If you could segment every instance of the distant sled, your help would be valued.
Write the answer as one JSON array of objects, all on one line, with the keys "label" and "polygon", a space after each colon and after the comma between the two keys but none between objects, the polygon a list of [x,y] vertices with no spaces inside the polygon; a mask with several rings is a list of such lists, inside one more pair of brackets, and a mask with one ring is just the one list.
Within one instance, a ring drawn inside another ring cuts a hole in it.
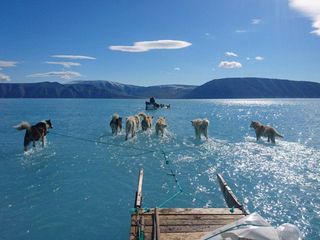
[{"label": "distant sled", "polygon": [[145,102],[146,107],[144,108],[147,110],[157,110],[159,108],[170,108],[170,104],[159,104],[155,102],[155,98],[153,97],[151,97],[150,100]]}]

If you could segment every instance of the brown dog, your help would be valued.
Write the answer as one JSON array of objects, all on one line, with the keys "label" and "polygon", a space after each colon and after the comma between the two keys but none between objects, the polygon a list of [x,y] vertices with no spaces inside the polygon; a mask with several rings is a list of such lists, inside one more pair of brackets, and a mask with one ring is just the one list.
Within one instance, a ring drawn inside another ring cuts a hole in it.
[{"label": "brown dog", "polygon": [[42,142],[42,147],[44,147],[44,139],[47,133],[49,128],[52,128],[52,125],[50,120],[45,120],[41,122],[40,122],[35,125],[31,126],[28,122],[22,122],[16,126],[14,127],[18,130],[24,130],[25,128],[26,132],[24,138],[24,151],[27,151],[27,148],[31,141],[33,142],[33,147],[35,147],[35,141],[41,140]]},{"label": "brown dog", "polygon": [[142,117],[141,126],[143,131],[145,131],[149,129],[151,129],[152,125],[153,116],[147,115],[145,113],[141,112],[138,114],[140,118],[141,117]]},{"label": "brown dog", "polygon": [[208,130],[209,120],[205,119],[196,119],[191,121],[193,128],[194,126],[196,138],[201,139],[201,134],[203,134],[208,140]]},{"label": "brown dog", "polygon": [[262,136],[268,138],[268,141],[269,143],[271,139],[271,142],[275,144],[275,137],[278,137],[283,138],[283,136],[277,132],[274,128],[269,126],[263,125],[260,122],[256,121],[252,121],[250,125],[251,128],[254,128],[256,135],[257,142]]},{"label": "brown dog", "polygon": [[161,136],[165,135],[164,134],[164,130],[167,126],[165,117],[159,117],[157,121],[155,127],[156,133],[158,136],[160,131],[161,132]]},{"label": "brown dog", "polygon": [[140,120],[138,115],[133,115],[135,116],[131,116],[127,117],[126,122],[126,135],[125,140],[128,140],[128,136],[131,134],[132,139],[136,134],[137,131],[139,127]]}]

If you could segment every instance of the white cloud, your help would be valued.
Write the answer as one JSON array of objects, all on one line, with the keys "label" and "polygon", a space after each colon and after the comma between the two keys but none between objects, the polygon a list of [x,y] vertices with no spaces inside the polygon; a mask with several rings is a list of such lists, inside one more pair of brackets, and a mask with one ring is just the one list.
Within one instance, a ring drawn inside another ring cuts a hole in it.
[{"label": "white cloud", "polygon": [[246,33],[248,31],[243,29],[239,29],[234,31],[237,33]]},{"label": "white cloud", "polygon": [[294,9],[300,12],[311,19],[312,21],[312,27],[316,30],[311,31],[311,33],[315,34],[320,36],[320,1],[318,0],[289,0],[289,5]]},{"label": "white cloud", "polygon": [[240,62],[232,61],[221,61],[218,66],[220,67],[218,68],[228,68],[226,69],[241,68],[242,66],[242,64]]},{"label": "white cloud", "polygon": [[235,53],[231,52],[227,52],[226,51],[225,56],[236,57],[237,57],[239,56]]},{"label": "white cloud", "polygon": [[1,68],[10,67],[17,67],[15,66],[19,63],[16,61],[4,61],[0,60],[0,66]]},{"label": "white cloud", "polygon": [[260,24],[261,23],[261,19],[252,19],[251,22],[251,24],[256,25]]},{"label": "white cloud", "polygon": [[69,71],[58,71],[56,72],[52,71],[54,72],[38,73],[33,74],[26,76],[29,77],[41,77],[39,78],[46,77],[55,77],[63,79],[71,79],[77,77],[81,77],[81,74],[77,72]]},{"label": "white cloud", "polygon": [[59,58],[71,59],[76,60],[95,60],[96,58],[88,56],[78,55],[53,55],[50,57]]},{"label": "white cloud", "polygon": [[259,61],[265,60],[264,59],[264,57],[260,56],[256,56],[255,59]]},{"label": "white cloud", "polygon": [[6,81],[10,81],[11,79],[9,78],[11,77],[2,73],[0,73],[0,82],[3,81],[3,82]]},{"label": "white cloud", "polygon": [[155,41],[144,41],[136,42],[131,46],[110,46],[109,48],[110,50],[128,52],[144,52],[157,49],[178,49],[187,47],[193,44],[190,43],[185,41],[173,40],[157,40]]},{"label": "white cloud", "polygon": [[82,65],[80,63],[72,62],[58,62],[46,61],[47,64],[61,65],[66,68],[71,68],[73,66],[78,66]]},{"label": "white cloud", "polygon": [[250,59],[250,57],[246,57],[246,60],[249,61]]},{"label": "white cloud", "polygon": [[182,69],[179,67],[175,67],[174,70],[176,71],[180,71]]}]

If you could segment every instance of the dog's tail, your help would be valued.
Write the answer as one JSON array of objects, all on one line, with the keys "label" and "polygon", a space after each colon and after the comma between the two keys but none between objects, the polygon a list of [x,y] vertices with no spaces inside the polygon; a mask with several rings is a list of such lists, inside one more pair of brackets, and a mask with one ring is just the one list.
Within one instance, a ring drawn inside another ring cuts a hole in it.
[{"label": "dog's tail", "polygon": [[277,137],[284,138],[284,136],[280,134],[276,131],[275,130],[275,134]]},{"label": "dog's tail", "polygon": [[139,117],[143,117],[145,120],[147,117],[146,113],[142,112],[139,112],[138,115]]},{"label": "dog's tail", "polygon": [[27,122],[24,121],[19,124],[13,127],[16,128],[18,130],[22,130],[26,129],[27,130],[31,130],[31,125]]}]

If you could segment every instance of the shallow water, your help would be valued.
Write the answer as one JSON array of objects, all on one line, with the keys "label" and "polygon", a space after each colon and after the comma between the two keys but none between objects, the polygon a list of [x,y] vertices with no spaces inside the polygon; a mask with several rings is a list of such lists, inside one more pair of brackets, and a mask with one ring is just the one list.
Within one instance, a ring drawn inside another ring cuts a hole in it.
[{"label": "shallow water", "polygon": [[[136,138],[124,142],[124,132],[113,138],[108,124],[113,113],[117,112],[122,116],[128,116],[144,110],[144,100],[29,99],[0,99],[0,157],[0,239],[128,239],[130,220],[130,210],[133,206],[139,168],[144,168],[143,203],[144,207],[159,206],[179,190],[174,180],[168,173],[172,167],[177,173],[177,179],[184,192],[163,206],[166,207],[225,207],[224,201],[216,181],[216,174],[221,172],[236,194],[250,212],[256,211],[275,226],[288,222],[296,224],[307,239],[320,239],[320,175],[319,171],[320,155],[320,99],[262,100],[162,100],[163,103],[170,103],[172,108],[149,112],[155,117],[166,116],[168,128],[163,139],[155,136],[154,129],[150,132],[139,132]],[[44,149],[38,143],[36,147],[23,154],[23,132],[16,131],[13,126],[24,120],[34,123],[47,118],[51,119],[54,127],[48,135]],[[265,138],[256,143],[254,131],[248,127],[253,119],[275,127],[285,138],[276,140],[276,145],[268,144]],[[208,118],[210,122],[209,131],[209,140],[195,140],[190,121],[195,118]]]}]

